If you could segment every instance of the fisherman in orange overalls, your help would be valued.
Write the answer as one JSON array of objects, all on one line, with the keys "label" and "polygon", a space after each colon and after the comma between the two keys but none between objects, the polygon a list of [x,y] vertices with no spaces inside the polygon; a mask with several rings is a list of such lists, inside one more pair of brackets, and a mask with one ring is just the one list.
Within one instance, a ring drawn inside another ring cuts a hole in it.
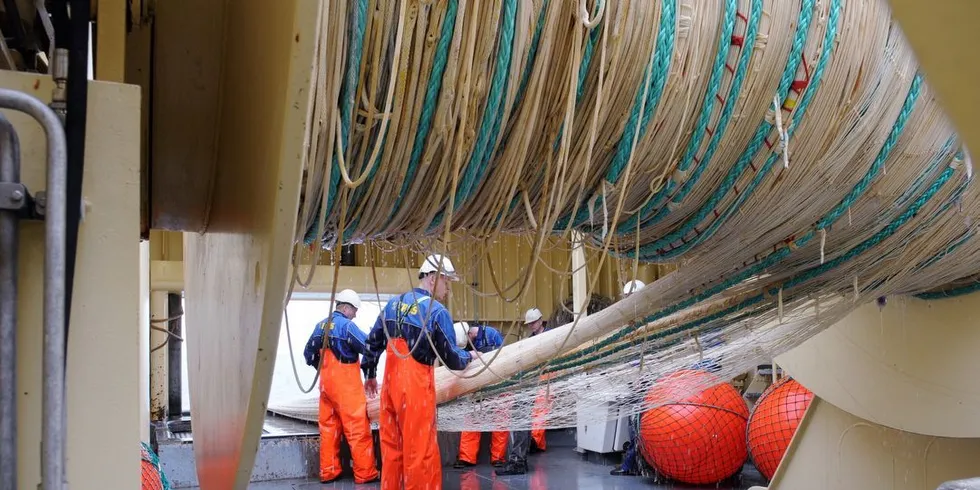
[{"label": "fisherman in orange overalls", "polygon": [[319,416],[320,446],[320,479],[323,484],[339,479],[342,470],[339,455],[341,435],[346,436],[353,461],[354,478],[356,483],[368,483],[378,481],[379,475],[376,466],[372,435],[366,409],[366,399],[358,365],[358,357],[366,352],[366,335],[350,320],[355,317],[360,304],[359,296],[353,290],[347,289],[338,293],[335,298],[336,307],[332,315],[318,324],[304,351],[307,364],[320,367],[320,395]]},{"label": "fisherman in orange overalls", "polygon": [[[476,352],[487,353],[500,348],[503,344],[503,337],[498,330],[488,325],[471,324],[466,322],[459,322],[454,325],[457,330],[457,345],[464,348],[471,343]],[[461,433],[458,458],[453,468],[462,468],[475,466],[477,462],[482,432],[465,431]],[[496,466],[503,466],[506,462],[506,455],[509,433],[505,431],[492,431],[491,436],[491,465]]]},{"label": "fisherman in orange overalls", "polygon": [[452,261],[441,255],[430,255],[419,268],[419,286],[390,300],[382,311],[368,338],[368,352],[361,360],[366,379],[365,388],[369,396],[377,396],[376,370],[380,353],[387,352],[380,404],[380,434],[383,472],[381,482],[381,490],[419,489],[438,490],[442,487],[441,461],[436,438],[436,403],[433,366],[438,359],[451,370],[462,370],[471,362],[471,355],[457,346],[452,319],[448,311],[438,300],[448,298],[450,281],[458,280]]},{"label": "fisherman in orange overalls", "polygon": [[[546,417],[550,404],[550,399],[546,388],[535,400],[531,415],[532,419],[532,431],[512,431],[510,435],[510,445],[508,453],[508,461],[504,468],[495,470],[495,474],[500,476],[511,475],[519,475],[527,473],[527,457],[532,448],[532,441],[538,451],[545,451],[545,429],[539,427],[539,421]],[[525,315],[525,326],[528,330],[531,337],[546,331],[542,313],[538,308],[530,308]],[[549,375],[545,375],[541,379],[546,380]]]}]

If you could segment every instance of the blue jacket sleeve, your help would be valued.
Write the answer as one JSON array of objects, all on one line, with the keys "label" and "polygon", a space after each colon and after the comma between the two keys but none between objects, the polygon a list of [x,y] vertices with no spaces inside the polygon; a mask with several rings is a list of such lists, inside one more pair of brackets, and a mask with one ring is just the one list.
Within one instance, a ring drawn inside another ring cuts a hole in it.
[{"label": "blue jacket sleeve", "polygon": [[322,327],[324,322],[320,322],[315,327],[304,349],[304,357],[307,365],[312,367],[319,368],[320,360],[320,354],[323,348],[323,342],[324,332]]},{"label": "blue jacket sleeve", "polygon": [[375,379],[377,374],[377,365],[381,354],[386,349],[387,339],[384,329],[384,309],[378,317],[374,326],[366,339],[364,352],[362,352],[361,369],[364,374],[366,379]]},{"label": "blue jacket sleeve", "polygon": [[348,324],[347,335],[347,340],[349,344],[354,352],[363,356],[368,355],[367,337],[355,323],[351,322]]},{"label": "blue jacket sleeve", "polygon": [[488,326],[486,334],[488,346],[490,346],[491,350],[499,349],[504,343],[502,334],[496,329]]},{"label": "blue jacket sleeve", "polygon": [[434,314],[433,324],[432,338],[437,353],[447,367],[452,370],[462,370],[468,365],[472,358],[469,352],[457,347],[455,340],[455,333],[452,320],[447,310],[443,309]]}]

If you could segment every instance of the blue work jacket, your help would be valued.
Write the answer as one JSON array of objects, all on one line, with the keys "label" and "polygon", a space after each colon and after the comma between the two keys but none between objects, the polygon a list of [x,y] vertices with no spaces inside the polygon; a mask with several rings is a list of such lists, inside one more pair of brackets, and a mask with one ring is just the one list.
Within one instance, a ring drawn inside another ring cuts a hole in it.
[{"label": "blue work jacket", "polygon": [[450,370],[462,370],[468,365],[472,358],[470,354],[456,345],[455,333],[452,319],[447,309],[431,296],[430,292],[420,288],[415,289],[391,299],[381,312],[367,339],[367,352],[362,359],[361,368],[368,380],[376,378],[378,358],[386,350],[388,337],[404,339],[408,345],[411,355],[417,362],[433,366],[439,357]]},{"label": "blue work jacket", "polygon": [[340,362],[349,364],[358,362],[358,356],[362,355],[367,351],[366,336],[355,323],[345,317],[342,313],[335,311],[332,315],[317,324],[304,350],[304,355],[308,365],[319,367],[319,354],[323,348],[323,341],[325,329],[329,329],[326,333],[328,340],[328,346],[333,354]]}]

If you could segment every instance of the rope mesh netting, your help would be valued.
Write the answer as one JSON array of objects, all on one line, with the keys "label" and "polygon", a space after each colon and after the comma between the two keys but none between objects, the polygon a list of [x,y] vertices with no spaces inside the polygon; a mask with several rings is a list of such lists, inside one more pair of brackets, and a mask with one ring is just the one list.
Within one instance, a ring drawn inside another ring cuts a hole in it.
[{"label": "rope mesh netting", "polygon": [[147,443],[141,443],[141,490],[170,490],[170,485],[160,466],[159,458],[153,451]]},{"label": "rope mesh netting", "polygon": [[[532,273],[555,241],[582,243],[596,250],[594,268],[607,258],[675,264],[677,270],[608,307],[476,359],[465,371],[435,370],[440,430],[515,430],[609,420],[676,403],[771,360],[879,297],[889,296],[887,305],[973,291],[980,271],[980,242],[976,238],[980,201],[972,186],[972,162],[920,72],[912,53],[883,0],[860,2],[801,0],[669,0],[632,2],[517,0],[422,2],[356,0],[324,3],[311,98],[314,103],[296,240],[294,286],[310,285],[314,267],[299,275],[303,263],[318,263],[322,251],[353,243],[461,258],[463,279],[494,267],[486,246],[503,233],[523,235],[532,249],[516,282],[464,287],[478,297],[497,297],[526,309],[533,305]],[[671,392],[674,401],[648,395],[666,375],[707,365],[714,375]],[[315,394],[269,408],[279,413],[316,421]],[[695,407],[709,419],[732,414],[709,407]],[[376,400],[368,402],[371,416],[376,417]]]},{"label": "rope mesh netting", "polygon": [[761,474],[766,478],[771,480],[789,445],[813,397],[813,393],[791,378],[783,378],[766,389],[757,402],[748,421],[747,441],[751,459]]},{"label": "rope mesh netting", "polygon": [[[647,396],[651,404],[659,405],[642,414],[639,434],[642,453],[648,462],[661,474],[671,479],[690,484],[706,484],[715,483],[731,476],[741,469],[747,455],[745,430],[749,412],[745,402],[732,386],[702,371],[677,371],[664,378]],[[684,396],[689,391],[683,385],[691,384],[698,386],[712,382],[717,384],[694,395]]]}]

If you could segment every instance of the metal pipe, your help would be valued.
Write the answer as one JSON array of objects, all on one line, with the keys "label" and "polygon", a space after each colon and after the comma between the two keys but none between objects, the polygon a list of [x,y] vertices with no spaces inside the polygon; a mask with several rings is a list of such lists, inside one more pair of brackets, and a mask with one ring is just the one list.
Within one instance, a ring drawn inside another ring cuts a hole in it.
[{"label": "metal pipe", "polygon": [[[168,343],[168,369],[169,391],[169,417],[179,419],[182,414],[182,377],[181,358],[182,342],[172,337]],[[178,317],[184,313],[181,294],[171,293],[168,296],[168,313],[171,318]],[[169,324],[169,330],[178,336],[182,336],[181,319],[176,318]]]},{"label": "metal pipe", "polygon": [[[17,477],[16,356],[16,340],[18,299],[17,290],[19,229],[17,212],[13,210],[0,210],[0,490],[17,490]],[[4,116],[0,113],[0,182],[20,183],[20,153],[18,137],[14,128]]]},{"label": "metal pipe", "polygon": [[0,106],[25,113],[37,120],[45,131],[47,142],[47,183],[46,191],[44,284],[42,422],[42,490],[63,490],[65,486],[65,443],[66,439],[65,382],[65,336],[64,323],[66,316],[65,294],[67,183],[67,153],[64,129],[58,116],[46,105],[37,99],[25,93],[7,89],[0,89]]}]

